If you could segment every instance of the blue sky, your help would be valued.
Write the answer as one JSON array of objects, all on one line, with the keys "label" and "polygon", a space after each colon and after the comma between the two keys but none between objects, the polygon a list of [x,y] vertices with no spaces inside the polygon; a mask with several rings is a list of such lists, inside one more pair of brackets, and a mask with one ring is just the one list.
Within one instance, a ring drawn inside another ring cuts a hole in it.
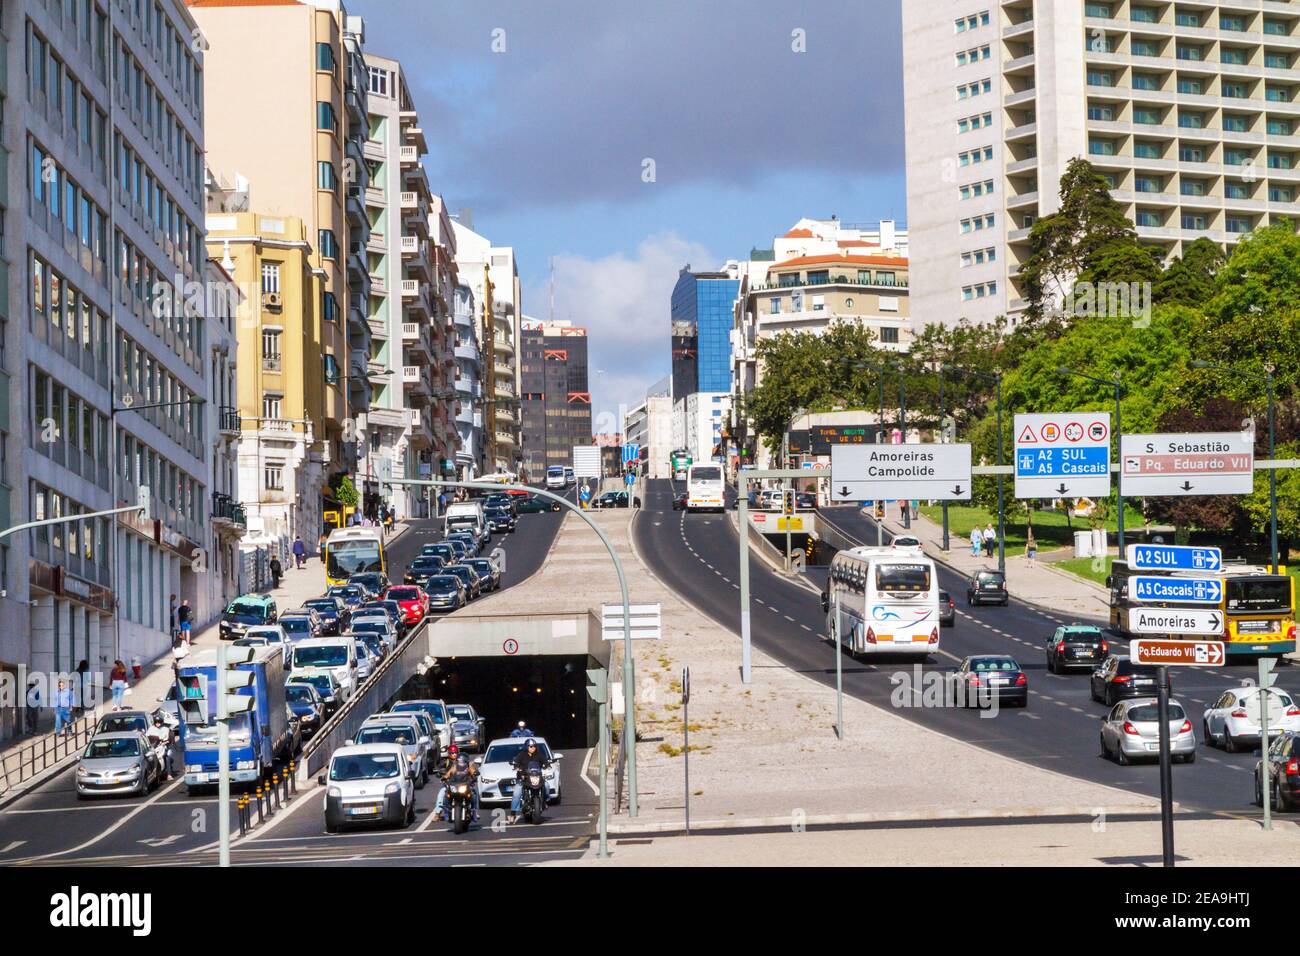
[{"label": "blue sky", "polygon": [[[526,314],[546,318],[548,260],[555,257],[555,315],[588,327],[597,430],[613,430],[620,404],[634,404],[669,368],[668,297],[681,265],[710,269],[765,244],[802,216],[838,216],[845,221],[906,220],[903,168],[899,4],[874,0],[819,0],[810,11],[776,0],[493,0],[352,0],[348,11],[366,17],[367,50],[402,61],[430,148],[425,162],[432,185],[454,209],[470,207],[476,231],[517,250]],[[653,160],[653,181],[645,181],[646,160]]]}]

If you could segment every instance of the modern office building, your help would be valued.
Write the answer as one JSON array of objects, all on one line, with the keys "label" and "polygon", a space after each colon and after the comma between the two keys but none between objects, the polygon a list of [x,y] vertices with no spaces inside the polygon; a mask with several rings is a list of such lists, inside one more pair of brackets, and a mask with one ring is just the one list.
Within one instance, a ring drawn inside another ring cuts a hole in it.
[{"label": "modern office building", "polygon": [[323,529],[321,502],[328,496],[328,441],[320,431],[330,391],[337,386],[342,373],[334,356],[324,351],[320,336],[322,326],[317,313],[326,276],[313,264],[316,259],[306,225],[299,219],[248,212],[232,213],[210,212],[207,218],[209,252],[247,293],[238,312],[238,389],[233,401],[241,433],[236,500],[244,507],[248,531],[242,546],[286,553],[296,535],[312,546]]},{"label": "modern office building", "polygon": [[[337,0],[249,4],[246,0],[188,0],[207,49],[204,92],[208,102],[221,106],[210,111],[207,134],[208,164],[219,182],[246,181],[259,214],[303,221],[312,252],[312,267],[320,277],[320,302],[309,311],[320,327],[312,335],[339,370],[327,385],[322,419],[313,423],[314,435],[323,442],[327,475],[354,474],[371,392],[371,329],[367,316],[371,280],[368,265],[369,224],[366,202],[368,164],[364,154],[369,128],[367,101],[369,74],[363,55],[364,24]],[[336,505],[327,499],[314,507]]]},{"label": "modern office building", "polygon": [[[729,392],[731,372],[731,331],[733,324],[733,305],[740,285],[735,271],[691,272],[689,264],[681,270],[671,297],[671,315],[673,346],[673,394],[675,402],[694,392]],[[687,355],[693,348],[694,356]]]},{"label": "modern office building", "polygon": [[[367,167],[365,198],[369,224],[366,252],[370,293],[366,305],[372,343],[366,366],[373,390],[363,432],[365,444],[359,467],[364,511],[373,515],[381,502],[393,506],[399,518],[427,516],[428,489],[383,485],[388,478],[426,479],[445,472],[444,462],[453,461],[457,434],[447,413],[454,400],[450,398],[451,354],[447,339],[450,295],[447,286],[455,283],[454,240],[443,204],[432,196],[421,158],[427,146],[402,67],[397,61],[373,55],[367,57],[369,132],[364,148]],[[453,244],[439,254],[440,241]]]},{"label": "modern office building", "polygon": [[[151,489],[154,515],[149,521],[126,515],[52,526],[0,542],[0,670],[71,671],[84,659],[92,673],[106,673],[115,658],[149,660],[168,648],[170,596],[189,600],[200,625],[210,620],[223,591],[204,575],[224,550],[210,524],[214,476],[227,437],[214,432],[210,404],[228,379],[219,352],[228,340],[230,299],[206,302],[202,292],[213,279],[203,241],[204,187],[203,55],[190,42],[196,24],[179,0],[135,5],[102,0],[56,3],[30,1],[0,4],[0,28],[5,55],[0,201],[4,208],[0,268],[0,519],[7,524],[111,509],[135,501],[139,487]],[[5,708],[0,735],[12,732],[11,709]]]},{"label": "modern office building", "polygon": [[528,474],[535,478],[544,476],[547,467],[571,465],[573,446],[592,444],[592,406],[589,382],[587,330],[566,321],[544,322],[525,316],[521,320],[520,356],[521,404],[521,445]]},{"label": "modern office building", "polygon": [[986,321],[1004,313],[1014,318],[1026,305],[1016,274],[1027,253],[1029,229],[1037,218],[1059,209],[1059,180],[1071,158],[1086,157],[1102,173],[1142,239],[1171,254],[1201,236],[1229,246],[1257,226],[1298,215],[1300,112],[1300,11],[1293,3],[1252,0],[1179,3],[1142,0],[1004,0],[998,3],[974,3],[939,16],[930,2],[903,0],[903,53],[909,228],[918,241],[912,259],[913,310],[918,322]]}]

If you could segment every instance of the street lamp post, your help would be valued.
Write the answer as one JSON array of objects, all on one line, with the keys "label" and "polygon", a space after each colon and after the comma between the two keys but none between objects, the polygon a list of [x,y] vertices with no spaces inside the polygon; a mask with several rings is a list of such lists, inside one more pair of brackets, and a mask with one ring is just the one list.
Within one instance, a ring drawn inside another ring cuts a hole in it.
[{"label": "street lamp post", "polygon": [[[945,416],[944,385],[944,369],[942,365],[938,369],[939,393],[939,421],[941,433],[941,441],[947,438],[943,432]],[[950,549],[950,530],[949,523],[948,502],[945,498],[941,505],[942,511],[942,549],[946,554]]]},{"label": "street lamp post", "polygon": [[[1197,369],[1214,369],[1231,372],[1258,381],[1264,381],[1266,385],[1267,405],[1269,460],[1273,460],[1275,456],[1275,433],[1274,364],[1265,364],[1263,375],[1237,367],[1213,363],[1203,360],[1193,360],[1190,364]],[[1273,575],[1278,573],[1279,561],[1277,514],[1276,467],[1269,469],[1270,503],[1270,565]]]},{"label": "street lamp post", "polygon": [[[1122,430],[1121,407],[1121,398],[1123,387],[1120,373],[1116,371],[1110,380],[1075,371],[1063,366],[1057,369],[1057,373],[1066,376],[1071,375],[1111,387],[1114,391],[1115,413],[1115,425],[1114,432],[1116,461],[1119,459]],[[1121,485],[1117,483],[1117,543],[1118,555],[1122,558],[1125,550],[1124,501]]]},{"label": "street lamp post", "polygon": [[[1002,466],[1004,457],[1002,418],[1002,370],[991,373],[979,370],[947,365],[945,364],[941,369],[991,380],[995,383],[997,447],[997,465]],[[998,561],[999,571],[1005,574],[1005,515],[1004,476],[1000,471],[997,476],[998,500]]]},{"label": "street lamp post", "polygon": [[[906,407],[904,370],[901,363],[895,363],[894,367],[898,373],[899,379],[899,420],[900,444],[906,444]],[[911,509],[910,498],[905,498],[902,503],[903,519],[904,528],[910,529],[911,523]]]}]

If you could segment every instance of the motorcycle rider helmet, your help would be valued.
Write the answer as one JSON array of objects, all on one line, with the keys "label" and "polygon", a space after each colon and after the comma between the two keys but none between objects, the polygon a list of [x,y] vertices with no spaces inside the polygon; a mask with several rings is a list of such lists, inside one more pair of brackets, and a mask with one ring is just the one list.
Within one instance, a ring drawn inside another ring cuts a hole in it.
[{"label": "motorcycle rider helmet", "polygon": [[536,743],[535,739],[530,737],[526,740],[525,745],[525,749],[527,750],[536,749]]}]

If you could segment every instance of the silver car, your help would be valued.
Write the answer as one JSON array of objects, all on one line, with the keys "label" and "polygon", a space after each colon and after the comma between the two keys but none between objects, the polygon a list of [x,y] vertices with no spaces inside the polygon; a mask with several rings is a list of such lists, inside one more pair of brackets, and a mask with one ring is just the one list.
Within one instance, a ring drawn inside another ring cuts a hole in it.
[{"label": "silver car", "polygon": [[[1111,756],[1125,766],[1135,759],[1159,759],[1159,727],[1157,698],[1143,697],[1120,701],[1103,717],[1100,738],[1103,756]],[[1190,720],[1179,701],[1171,699],[1168,703],[1169,730],[1171,759],[1190,763],[1195,761],[1197,743]]]},{"label": "silver car", "polygon": [[396,744],[401,746],[407,759],[407,769],[415,773],[415,788],[423,788],[429,779],[429,755],[432,744],[430,737],[423,733],[423,728],[413,717],[396,715],[377,715],[366,720],[346,746],[378,744]]},{"label": "silver car", "polygon": [[163,779],[162,768],[144,736],[135,730],[95,735],[81,755],[74,775],[78,799],[100,794],[146,794]]},{"label": "silver car", "polygon": [[471,705],[463,704],[447,704],[446,709],[452,721],[451,728],[453,741],[459,749],[482,753],[488,742],[485,731],[485,719],[479,715]]}]

